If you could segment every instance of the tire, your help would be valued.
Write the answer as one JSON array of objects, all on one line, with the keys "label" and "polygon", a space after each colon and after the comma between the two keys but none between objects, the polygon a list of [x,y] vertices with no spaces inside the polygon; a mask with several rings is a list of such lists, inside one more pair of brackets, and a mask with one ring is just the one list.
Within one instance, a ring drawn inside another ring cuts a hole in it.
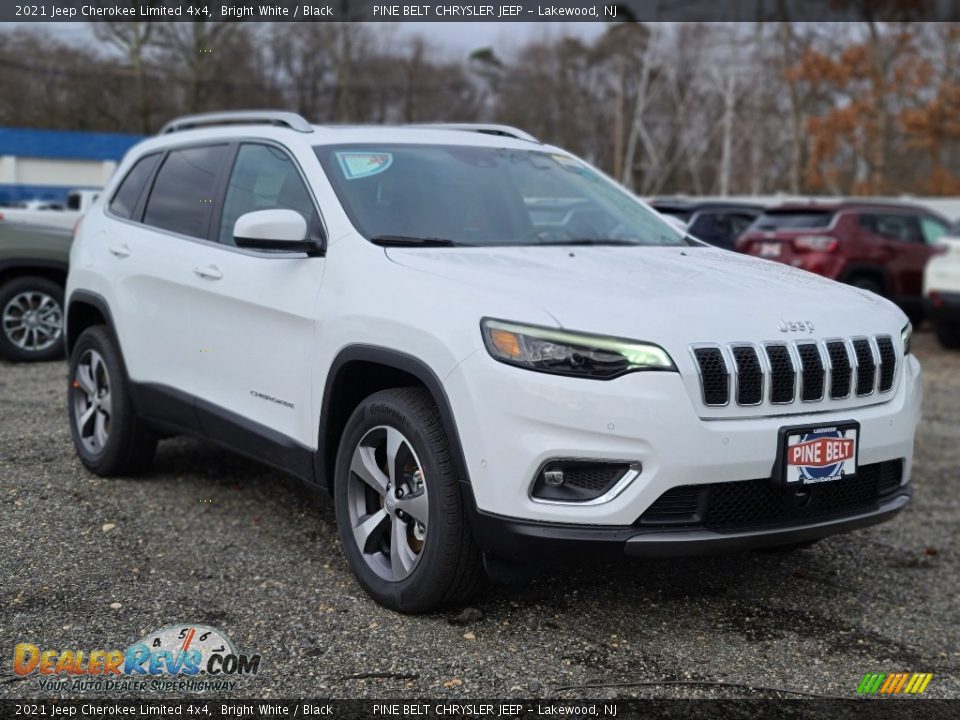
[{"label": "tire", "polygon": [[71,354],[69,373],[68,406],[71,434],[76,451],[81,461],[91,472],[104,477],[136,474],[148,468],[152,461],[158,439],[135,414],[129,391],[129,387],[120,352],[107,329],[99,325],[85,329],[78,339]]},{"label": "tire", "polygon": [[[448,604],[465,601],[477,591],[484,579],[481,555],[473,539],[461,496],[460,482],[435,401],[421,388],[396,388],[375,393],[361,402],[348,420],[340,442],[334,478],[335,509],[341,540],[349,566],[360,584],[375,601],[388,608],[410,614],[429,612]],[[394,448],[394,473],[385,472],[387,446]]]},{"label": "tire", "polygon": [[820,541],[820,539],[816,539],[806,541],[758,549],[757,552],[768,554],[786,554],[811,547]]},{"label": "tire", "polygon": [[13,361],[44,361],[64,359],[63,312],[64,292],[62,286],[51,280],[37,276],[26,276],[13,279],[0,287],[0,357]]},{"label": "tire", "polygon": [[937,334],[937,338],[943,346],[949,350],[956,350],[960,349],[960,322],[956,323],[950,323],[945,320],[935,320],[933,324],[933,331]]},{"label": "tire", "polygon": [[947,349],[960,349],[960,323],[950,323],[944,320],[936,320],[934,323],[934,329],[938,340],[943,347]]}]

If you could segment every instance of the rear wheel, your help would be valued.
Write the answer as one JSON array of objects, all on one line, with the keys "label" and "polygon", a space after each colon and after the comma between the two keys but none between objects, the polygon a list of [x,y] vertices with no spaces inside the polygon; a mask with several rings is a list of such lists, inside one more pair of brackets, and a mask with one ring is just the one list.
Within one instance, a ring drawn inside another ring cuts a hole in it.
[{"label": "rear wheel", "polygon": [[460,483],[435,403],[426,391],[414,387],[381,391],[365,399],[352,414],[342,436],[335,472],[335,506],[341,541],[351,570],[371,597],[384,606],[406,613],[427,612],[448,603],[465,600],[474,593],[484,578],[480,553],[473,540],[460,495]]},{"label": "rear wheel", "polygon": [[952,323],[939,319],[934,322],[934,329],[939,342],[944,347],[948,349],[960,349],[960,322]]},{"label": "rear wheel", "polygon": [[0,356],[13,361],[46,361],[64,358],[63,323],[63,287],[44,277],[28,276],[15,279],[0,287]]},{"label": "rear wheel", "polygon": [[68,400],[71,434],[77,454],[88,469],[101,476],[125,475],[139,473],[151,464],[158,439],[135,414],[120,354],[108,331],[102,326],[95,326],[85,330],[78,339],[71,353]]}]

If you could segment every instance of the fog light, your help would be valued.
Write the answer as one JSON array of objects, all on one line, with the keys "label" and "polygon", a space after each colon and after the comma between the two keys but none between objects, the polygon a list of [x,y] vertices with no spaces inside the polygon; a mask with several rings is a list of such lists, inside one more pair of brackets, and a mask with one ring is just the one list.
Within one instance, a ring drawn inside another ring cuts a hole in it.
[{"label": "fog light", "polygon": [[568,459],[555,459],[544,464],[534,480],[530,496],[535,500],[547,502],[572,503],[606,502],[614,497],[640,473],[641,465],[622,461],[599,461]]},{"label": "fog light", "polygon": [[543,474],[544,482],[546,485],[555,487],[563,485],[564,481],[564,471],[561,469],[554,469],[550,470],[545,470]]}]

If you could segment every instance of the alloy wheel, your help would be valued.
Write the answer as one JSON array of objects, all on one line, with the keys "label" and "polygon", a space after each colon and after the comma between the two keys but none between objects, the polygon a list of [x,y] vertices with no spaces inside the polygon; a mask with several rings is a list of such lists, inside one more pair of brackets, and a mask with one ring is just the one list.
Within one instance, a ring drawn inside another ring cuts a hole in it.
[{"label": "alloy wheel", "polygon": [[389,581],[399,581],[409,576],[419,563],[426,539],[429,502],[422,466],[409,440],[397,428],[378,426],[371,429],[361,438],[352,455],[347,488],[347,497],[350,525],[354,539],[366,563],[380,577]]},{"label": "alloy wheel", "polygon": [[24,291],[12,297],[3,309],[2,320],[3,331],[10,342],[21,350],[29,352],[40,352],[53,346],[61,337],[63,330],[63,320],[61,307],[57,300],[46,293],[38,291]]},{"label": "alloy wheel", "polygon": [[83,445],[90,453],[95,454],[102,452],[108,440],[113,411],[110,376],[103,358],[97,351],[92,349],[84,352],[77,365],[71,386],[73,411],[78,435]]}]

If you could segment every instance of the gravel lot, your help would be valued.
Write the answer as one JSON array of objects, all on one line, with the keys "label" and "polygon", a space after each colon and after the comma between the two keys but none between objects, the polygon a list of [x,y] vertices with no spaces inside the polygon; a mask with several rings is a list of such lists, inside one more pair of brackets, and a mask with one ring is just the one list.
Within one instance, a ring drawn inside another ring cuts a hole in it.
[{"label": "gravel lot", "polygon": [[[107,481],[88,474],[74,456],[65,415],[65,364],[0,365],[0,697],[45,697],[34,676],[22,680],[12,674],[12,646],[27,641],[45,648],[122,648],[153,629],[179,622],[207,623],[225,630],[240,651],[263,655],[260,675],[244,679],[230,697],[647,697],[790,697],[785,690],[849,699],[865,672],[934,672],[926,696],[960,698],[960,354],[941,351],[928,331],[914,338],[925,372],[925,418],[917,436],[914,504],[892,523],[829,540],[788,556],[757,554],[677,561],[629,561],[545,577],[523,587],[492,587],[470,607],[427,617],[404,617],[377,607],[353,581],[339,548],[331,503],[283,475],[198,441],[179,439],[162,443],[153,471],[144,478]],[[653,686],[636,684],[662,680],[704,682]]]}]

